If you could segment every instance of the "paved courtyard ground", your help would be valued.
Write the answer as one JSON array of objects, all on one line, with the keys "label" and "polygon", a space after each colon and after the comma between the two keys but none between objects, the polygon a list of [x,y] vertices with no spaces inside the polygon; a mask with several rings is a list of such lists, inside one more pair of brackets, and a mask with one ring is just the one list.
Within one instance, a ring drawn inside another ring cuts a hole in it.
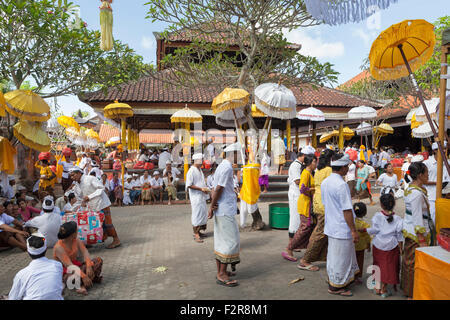
[{"label": "paved courtyard ground", "polygon": [[[314,299],[335,299],[339,300],[358,299],[383,299],[371,293],[364,285],[353,285],[354,296],[349,298],[331,295],[327,293],[325,262],[318,263],[320,272],[303,271],[296,268],[296,263],[285,260],[280,256],[288,241],[288,230],[241,231],[241,263],[237,265],[238,274],[236,278],[240,283],[239,287],[230,288],[217,285],[215,281],[216,267],[213,252],[213,222],[209,220],[206,240],[202,244],[194,242],[192,234],[190,205],[155,206],[112,208],[113,220],[123,245],[115,250],[106,250],[104,243],[89,249],[92,256],[101,256],[104,260],[103,283],[94,286],[86,297],[70,291],[64,298],[68,300],[111,299],[226,299],[293,299],[297,300]],[[14,275],[31,261],[27,254],[15,249],[0,253],[0,294],[7,294],[11,288]],[[268,222],[268,203],[261,203],[260,208],[265,222]],[[365,217],[368,222],[379,206],[369,207],[369,214]],[[399,200],[395,210],[403,216],[403,200]],[[288,287],[289,282],[303,275],[306,279]],[[168,267],[166,273],[156,273],[153,269],[162,266]],[[372,262],[371,253],[366,252],[365,267]],[[391,299],[404,299],[399,290]],[[46,256],[51,257],[53,253],[50,249]],[[303,253],[296,253],[297,257],[301,257]],[[364,280],[369,276],[365,273]],[[108,239],[107,244],[112,240]]]}]

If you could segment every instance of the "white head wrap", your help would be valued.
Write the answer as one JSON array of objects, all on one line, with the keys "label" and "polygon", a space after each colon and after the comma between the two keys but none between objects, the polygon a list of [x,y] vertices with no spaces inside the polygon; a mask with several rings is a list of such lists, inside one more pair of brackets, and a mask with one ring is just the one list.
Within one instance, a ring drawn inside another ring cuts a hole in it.
[{"label": "white head wrap", "polygon": [[171,164],[171,162],[172,161],[168,160],[166,161],[166,165]]},{"label": "white head wrap", "polygon": [[159,171],[155,171],[153,174],[153,176],[155,176],[160,175]]},{"label": "white head wrap", "polygon": [[43,246],[39,248],[35,248],[31,246],[30,247],[29,240],[31,237],[27,239],[27,251],[32,255],[39,255],[43,253],[47,250],[47,243],[45,237],[41,233],[37,232],[35,233],[33,233],[32,236],[34,236],[39,237],[44,239],[44,244]]},{"label": "white head wrap", "polygon": [[313,148],[313,147],[309,145],[301,149],[301,153],[305,154],[314,155],[315,151],[316,152],[315,148]]},{"label": "white head wrap", "polygon": [[18,186],[17,187],[17,191],[27,190],[24,186],[20,185]]},{"label": "white head wrap", "polygon": [[342,167],[350,164],[351,162],[349,155],[350,154],[345,154],[343,157],[337,160],[333,161],[331,161],[331,166]]},{"label": "white head wrap", "polygon": [[8,175],[8,182],[11,181],[15,181],[15,176],[13,175]]},{"label": "white head wrap", "polygon": [[195,160],[202,160],[203,156],[203,154],[199,153],[197,153],[193,155],[192,159]]},{"label": "white head wrap", "polygon": [[[53,210],[54,208],[54,201],[52,196],[46,196],[43,200],[42,204],[42,208],[46,210]],[[48,204],[45,202],[47,202],[49,201],[52,203]]]}]

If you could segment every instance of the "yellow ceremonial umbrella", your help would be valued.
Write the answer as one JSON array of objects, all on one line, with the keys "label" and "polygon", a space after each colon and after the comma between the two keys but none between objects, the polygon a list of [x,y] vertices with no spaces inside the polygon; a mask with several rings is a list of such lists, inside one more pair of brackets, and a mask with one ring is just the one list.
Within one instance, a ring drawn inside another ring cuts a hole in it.
[{"label": "yellow ceremonial umbrella", "polygon": [[220,94],[213,99],[212,106],[213,113],[216,115],[223,112],[239,108],[246,106],[249,102],[250,95],[247,91],[243,89],[233,88],[225,88]]},{"label": "yellow ceremonial umbrella", "polygon": [[[128,104],[124,103],[120,103],[116,99],[115,102],[106,106],[103,110],[105,117],[111,119],[121,119],[121,140],[123,145],[126,145],[126,118],[132,117],[134,114],[133,109]],[[123,158],[122,161],[122,192],[124,189],[124,169]]]},{"label": "yellow ceremonial umbrella", "polygon": [[[186,103],[184,108],[174,113],[171,117],[171,123],[184,123],[188,136],[190,136],[190,124],[200,122],[202,121],[202,116],[196,112],[188,108]],[[184,179],[186,179],[187,172],[189,168],[188,161],[188,157],[190,145],[194,145],[193,140],[194,137],[190,137],[190,144],[186,143],[185,142],[183,150],[184,158]],[[198,139],[197,142],[198,144]]]},{"label": "yellow ceremonial umbrella", "polygon": [[88,138],[95,139],[98,141],[100,141],[100,138],[97,132],[92,129],[87,129],[85,132],[85,134]]},{"label": "yellow ceremonial umbrella", "polygon": [[6,101],[2,92],[0,90],[0,117],[5,117],[6,115],[5,109],[6,107]]},{"label": "yellow ceremonial umbrella", "polygon": [[67,128],[74,128],[79,131],[80,129],[80,127],[76,120],[72,117],[66,116],[61,116],[57,118],[57,121],[62,127]]},{"label": "yellow ceremonial umbrella", "polygon": [[12,115],[22,120],[35,121],[40,122],[44,122],[50,119],[50,108],[48,104],[38,95],[30,90],[15,90],[5,94],[4,96],[7,103],[5,105],[6,111]]},{"label": "yellow ceremonial umbrella", "polygon": [[333,138],[339,136],[339,132],[336,130],[332,130],[334,131],[323,134],[322,135],[320,138],[320,143],[324,143]]},{"label": "yellow ceremonial umbrella", "polygon": [[422,123],[423,125],[423,123],[416,120],[416,114],[414,113],[411,119],[411,129],[413,129],[418,128]]},{"label": "yellow ceremonial umbrella", "polygon": [[373,129],[375,140],[375,148],[378,148],[379,143],[382,137],[389,135],[387,134],[392,134],[394,133],[394,129],[388,124],[387,123],[383,123]]},{"label": "yellow ceremonial umbrella", "polygon": [[39,123],[30,122],[20,120],[22,121],[17,122],[13,127],[14,136],[23,144],[28,147],[36,150],[42,152],[46,152],[50,151],[51,143],[50,139],[45,131],[41,127]]},{"label": "yellow ceremonial umbrella", "polygon": [[350,140],[355,134],[355,132],[348,127],[344,127],[343,130],[343,135],[345,140]]},{"label": "yellow ceremonial umbrella", "polygon": [[[421,103],[436,142],[437,142],[442,159],[446,159],[446,155],[442,143],[439,139],[437,132],[427,108],[421,89],[418,85],[413,73],[431,58],[433,54],[436,41],[433,24],[419,18],[418,20],[406,20],[400,23],[393,25],[381,33],[375,41],[373,42],[369,56],[370,64],[370,71],[373,77],[378,80],[393,80],[401,77],[410,76],[415,90]],[[446,161],[443,162],[450,173],[450,164]]]}]

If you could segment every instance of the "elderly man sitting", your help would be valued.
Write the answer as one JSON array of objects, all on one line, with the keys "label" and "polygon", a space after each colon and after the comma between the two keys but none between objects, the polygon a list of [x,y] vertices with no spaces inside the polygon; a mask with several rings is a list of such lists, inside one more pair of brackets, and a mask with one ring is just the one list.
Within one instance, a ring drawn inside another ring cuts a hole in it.
[{"label": "elderly man sitting", "polygon": [[164,184],[163,180],[160,176],[160,175],[159,171],[155,171],[153,175],[153,177],[150,181],[151,189],[151,193],[153,201],[156,205],[156,195],[160,194],[159,195],[160,199],[160,203],[164,202],[163,201],[163,188]]}]

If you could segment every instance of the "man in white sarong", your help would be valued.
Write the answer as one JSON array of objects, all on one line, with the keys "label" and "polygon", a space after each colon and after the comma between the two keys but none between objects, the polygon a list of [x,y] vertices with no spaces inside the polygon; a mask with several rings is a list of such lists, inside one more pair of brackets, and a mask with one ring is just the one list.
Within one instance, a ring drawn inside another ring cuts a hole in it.
[{"label": "man in white sarong", "polygon": [[325,223],[324,232],[328,237],[327,271],[329,287],[328,293],[344,296],[353,296],[352,292],[347,288],[355,280],[355,275],[359,270],[356,258],[355,244],[360,239],[355,226],[353,208],[350,191],[348,185],[343,178],[348,172],[348,167],[351,162],[348,154],[337,154],[332,157],[331,165],[333,173],[321,183],[321,195],[325,210]]},{"label": "man in white sarong", "polygon": [[302,169],[302,164],[304,160],[305,155],[301,152],[299,152],[297,159],[291,163],[290,167],[289,165],[288,177],[287,181],[289,185],[288,197],[289,201],[289,237],[291,240],[298,229],[300,225],[300,216],[298,213],[297,204],[300,193],[299,185]]},{"label": "man in white sarong", "polygon": [[237,280],[231,280],[230,277],[236,275],[232,272],[228,272],[227,268],[230,263],[232,267],[240,262],[239,251],[240,253],[240,241],[239,228],[235,216],[237,212],[237,198],[234,190],[233,175],[233,170],[231,162],[227,159],[223,159],[219,166],[216,169],[214,181],[214,189],[212,193],[212,200],[208,215],[209,220],[214,217],[214,251],[216,260],[217,270],[216,283],[222,285],[229,287],[234,287],[238,285]]},{"label": "man in white sarong", "polygon": [[73,190],[77,199],[77,203],[73,207],[85,206],[89,205],[92,210],[97,212],[102,211],[104,212],[104,228],[106,232],[104,234],[104,241],[108,236],[113,237],[112,243],[105,248],[112,249],[120,246],[121,244],[119,238],[112,222],[111,212],[110,209],[111,203],[104,189],[105,188],[102,182],[93,176],[83,174],[83,171],[78,167],[74,167],[70,169],[70,177],[75,183]]},{"label": "man in white sarong", "polygon": [[186,187],[189,191],[189,196],[191,204],[192,214],[191,222],[192,221],[195,242],[203,243],[202,237],[206,236],[199,231],[202,230],[206,230],[207,222],[207,208],[206,201],[209,190],[206,185],[203,173],[201,169],[203,156],[200,152],[193,155],[194,164],[188,170],[186,178]]},{"label": "man in white sarong", "polygon": [[47,239],[41,233],[35,233],[27,239],[27,250],[32,260],[28,266],[21,270],[15,275],[12,287],[7,300],[63,300],[62,293],[64,286],[62,281],[63,275],[63,267],[60,262],[45,257],[47,249]]}]

